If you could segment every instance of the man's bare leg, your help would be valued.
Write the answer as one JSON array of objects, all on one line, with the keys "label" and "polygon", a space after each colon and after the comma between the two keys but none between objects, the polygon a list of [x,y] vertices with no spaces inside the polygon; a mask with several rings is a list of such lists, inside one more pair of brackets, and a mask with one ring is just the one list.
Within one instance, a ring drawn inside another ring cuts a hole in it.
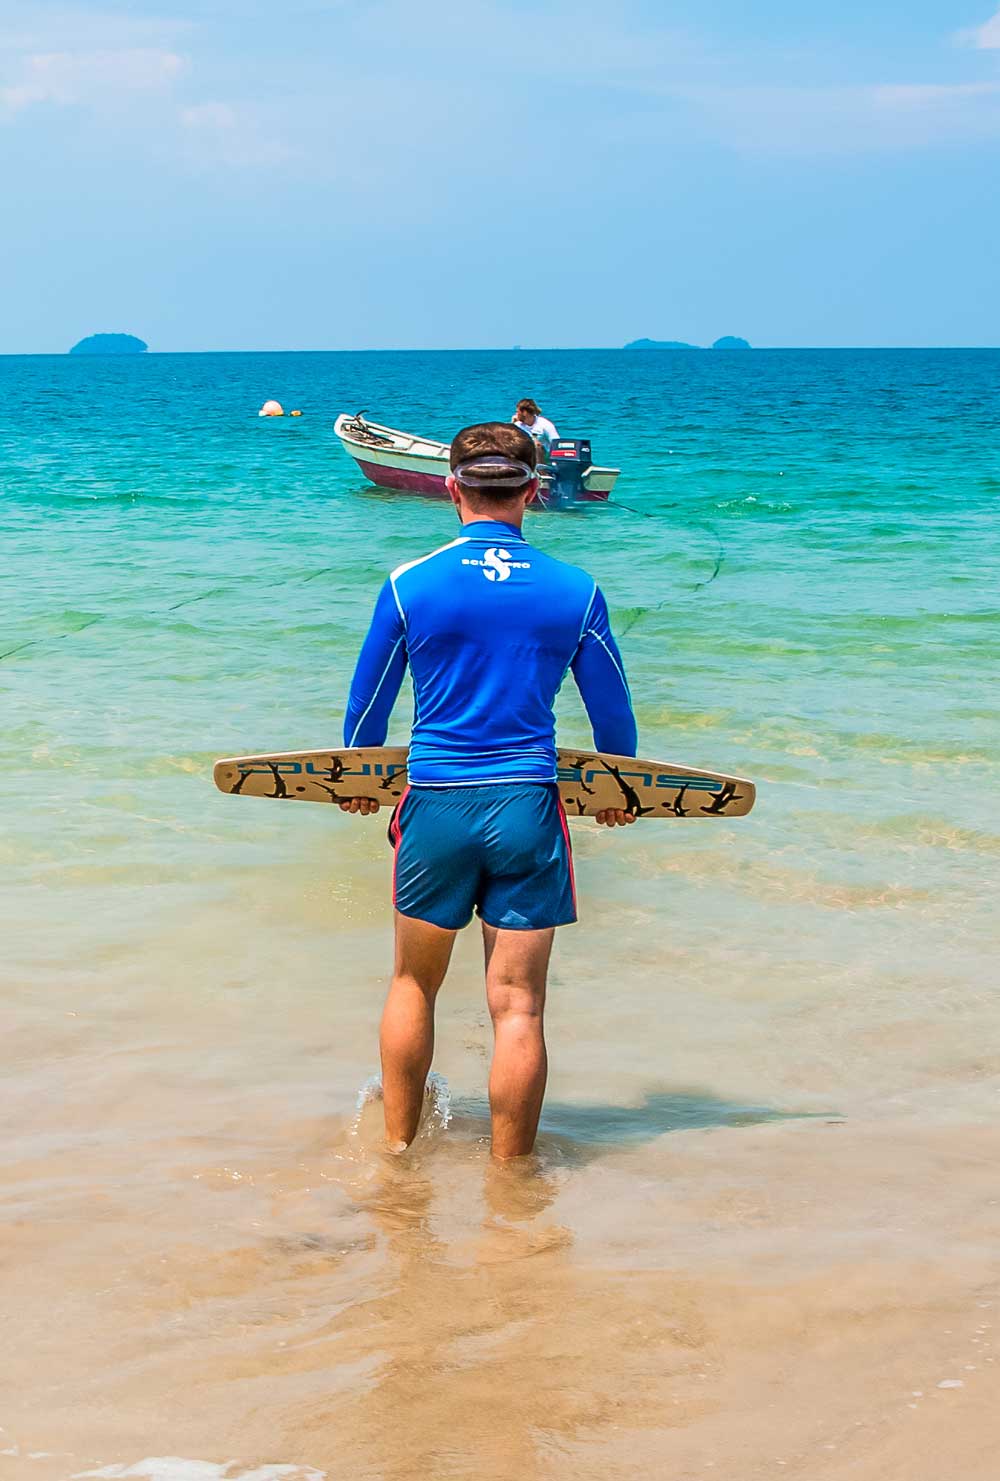
[{"label": "man's bare leg", "polygon": [[386,1142],[393,1151],[403,1151],[415,1138],[423,1107],[426,1081],[433,1057],[435,998],[447,972],[456,933],[398,913],[395,917],[395,967],[381,1022],[380,1042]]},{"label": "man's bare leg", "polygon": [[516,931],[499,929],[483,924],[487,1001],[494,1028],[495,1046],[489,1081],[493,1155],[502,1160],[529,1154],[534,1144],[547,1079],[547,1059],[543,1028],[547,971],[555,930]]}]

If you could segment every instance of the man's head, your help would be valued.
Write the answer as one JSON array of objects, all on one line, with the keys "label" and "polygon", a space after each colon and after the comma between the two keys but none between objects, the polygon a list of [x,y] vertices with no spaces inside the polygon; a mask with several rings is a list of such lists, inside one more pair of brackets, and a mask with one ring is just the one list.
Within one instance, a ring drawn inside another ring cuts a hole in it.
[{"label": "man's head", "polygon": [[490,422],[466,427],[453,438],[450,451],[451,476],[447,480],[448,489],[463,521],[470,517],[495,517],[519,525],[525,508],[537,491],[536,464],[537,452],[534,440],[520,428],[510,423]]},{"label": "man's head", "polygon": [[532,398],[525,398],[518,402],[516,414],[517,421],[530,427],[540,414],[540,408]]}]

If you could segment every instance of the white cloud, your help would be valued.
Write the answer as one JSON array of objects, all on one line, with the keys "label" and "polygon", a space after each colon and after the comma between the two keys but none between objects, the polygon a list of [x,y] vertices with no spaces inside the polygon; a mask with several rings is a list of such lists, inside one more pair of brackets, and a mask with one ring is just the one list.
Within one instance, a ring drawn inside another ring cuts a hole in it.
[{"label": "white cloud", "polygon": [[[365,187],[373,155],[399,172],[419,157],[423,174],[446,182],[453,170],[455,121],[459,118],[467,149],[501,166],[531,134],[550,155],[567,151],[582,108],[608,132],[634,130],[641,145],[658,129],[671,144],[688,127],[739,153],[821,155],[931,147],[1000,135],[1000,83],[839,83],[832,68],[810,69],[809,57],[763,45],[743,55],[724,39],[668,26],[638,0],[625,0],[622,21],[609,13],[605,0],[535,0],[529,30],[515,22],[522,8],[508,0],[431,0],[421,9],[408,0],[339,1],[337,30],[318,28],[315,46],[295,44],[289,32],[263,47],[240,32],[226,38],[205,19],[128,17],[59,1],[35,7],[49,18],[49,44],[40,38],[37,13],[30,31],[0,34],[0,120],[33,108],[79,106],[108,115],[115,128],[126,110],[136,139],[196,167],[295,165]],[[965,39],[978,47],[1000,47],[1000,11]],[[238,0],[212,0],[211,16],[238,19]],[[297,0],[313,17],[334,7],[336,0]],[[447,80],[441,88],[426,88],[429,73]],[[361,134],[364,151],[350,143]]]},{"label": "white cloud", "polygon": [[238,120],[236,109],[231,105],[220,102],[205,102],[182,108],[179,112],[179,118],[184,127],[190,129],[230,130],[236,127]]},{"label": "white cloud", "polygon": [[980,50],[1000,50],[1000,9],[993,16],[980,26],[960,31],[957,38],[960,43],[972,46]]},{"label": "white cloud", "polygon": [[820,156],[937,147],[963,141],[1000,137],[1000,83],[965,84],[901,84],[816,88],[797,87],[689,89],[674,94],[696,105],[706,130],[740,152]]},{"label": "white cloud", "polygon": [[21,61],[18,75],[12,83],[0,88],[0,102],[8,113],[16,113],[32,106],[48,104],[59,106],[101,105],[125,95],[168,92],[187,67],[185,58],[175,52],[156,48],[129,48],[120,50],[47,52],[27,56]]},{"label": "white cloud", "polygon": [[893,109],[922,110],[931,109],[938,110],[962,105],[976,98],[995,97],[1000,93],[1000,83],[983,82],[956,84],[902,84],[878,85],[869,90],[876,105]]},{"label": "white cloud", "polygon": [[280,137],[277,123],[266,119],[258,108],[247,106],[238,106],[215,99],[179,108],[177,118],[186,136],[185,145],[189,160],[202,166],[258,167],[285,163],[294,153]]},{"label": "white cloud", "polygon": [[[434,66],[453,84],[471,83],[486,94],[519,91],[541,77],[549,88],[591,84],[595,78],[603,86],[628,85],[668,73],[678,80],[694,66],[703,71],[713,65],[719,49],[685,28],[640,18],[633,0],[627,0],[618,14],[603,0],[537,0],[519,17],[509,0],[432,0],[420,7],[407,0],[382,0],[377,4],[357,7],[349,22],[350,33],[368,67],[406,78],[413,74],[415,58],[423,67]],[[424,89],[425,78],[415,78]]]},{"label": "white cloud", "polygon": [[88,0],[83,4],[54,4],[47,0],[33,0],[30,5],[19,4],[16,24],[10,24],[9,5],[0,0],[0,54],[23,55],[53,51],[91,52],[129,48],[174,46],[182,35],[190,35],[195,29],[194,22],[183,17],[128,14],[123,10],[103,10]]},{"label": "white cloud", "polygon": [[[198,65],[176,45],[170,33],[184,29],[185,22],[135,22],[122,17],[122,44],[113,45],[114,17],[97,11],[85,17],[62,12],[52,29],[62,45],[45,47],[37,32],[14,35],[0,31],[0,127],[15,118],[26,119],[43,110],[84,109],[119,131],[128,119],[129,137],[139,149],[162,161],[172,153],[199,172],[214,166],[236,167],[284,164],[294,153],[283,140],[289,115],[295,116],[300,100],[264,105],[192,95],[192,81],[205,70],[214,71],[211,52]],[[68,127],[76,127],[71,114]]]}]

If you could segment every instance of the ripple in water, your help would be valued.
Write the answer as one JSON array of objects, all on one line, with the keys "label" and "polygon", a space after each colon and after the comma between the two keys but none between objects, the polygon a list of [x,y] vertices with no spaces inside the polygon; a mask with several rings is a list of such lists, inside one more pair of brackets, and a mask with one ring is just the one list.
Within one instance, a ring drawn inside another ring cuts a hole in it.
[{"label": "ripple in water", "polygon": [[[450,1089],[444,1076],[435,1071],[430,1071],[425,1088],[425,1108],[416,1140],[424,1140],[447,1129],[452,1119],[452,1099]],[[350,1135],[355,1138],[360,1134],[365,1111],[368,1106],[382,1100],[382,1083],[380,1074],[372,1074],[358,1090],[355,1113],[350,1126]]]}]

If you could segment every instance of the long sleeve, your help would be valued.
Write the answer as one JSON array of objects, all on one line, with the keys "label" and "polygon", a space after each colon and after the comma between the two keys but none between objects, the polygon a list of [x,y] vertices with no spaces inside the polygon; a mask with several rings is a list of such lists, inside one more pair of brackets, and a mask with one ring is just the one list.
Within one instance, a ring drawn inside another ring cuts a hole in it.
[{"label": "long sleeve", "polygon": [[379,746],[385,743],[390,715],[406,671],[407,659],[404,623],[391,582],[387,580],[378,597],[370,627],[362,647],[351,684],[344,724],[344,742],[346,746]]},{"label": "long sleeve", "polygon": [[622,659],[611,630],[606,600],[599,588],[595,587],[578,648],[571,665],[573,675],[590,719],[596,751],[635,757],[637,748],[637,729]]}]

